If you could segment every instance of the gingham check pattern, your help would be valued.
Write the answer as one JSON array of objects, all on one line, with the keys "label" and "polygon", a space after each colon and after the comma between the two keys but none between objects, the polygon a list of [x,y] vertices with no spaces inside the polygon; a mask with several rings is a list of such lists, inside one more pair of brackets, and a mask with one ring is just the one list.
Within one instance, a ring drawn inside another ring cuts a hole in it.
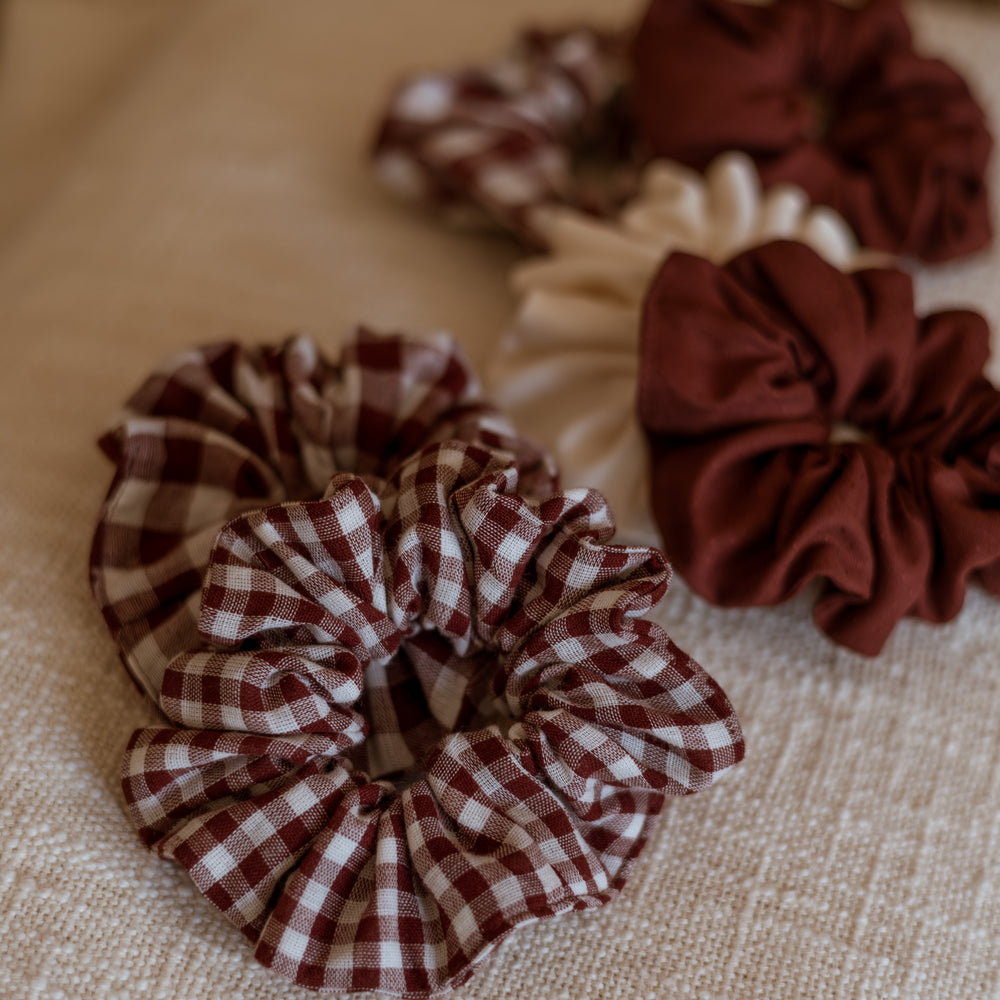
[{"label": "gingham check pattern", "polygon": [[[532,209],[550,203],[570,204],[589,211],[609,211],[626,193],[635,177],[622,161],[629,142],[620,96],[625,74],[624,39],[618,35],[581,27],[558,33],[530,32],[521,37],[518,51],[496,65],[461,70],[451,74],[427,73],[405,80],[393,94],[375,142],[374,165],[377,176],[395,195],[436,207],[456,221],[485,221],[511,230],[533,243],[542,239],[532,220]],[[586,151],[616,166],[596,185],[589,186],[579,177],[577,158]]]},{"label": "gingham check pattern", "polygon": [[551,461],[512,431],[508,423],[482,400],[477,380],[451,340],[445,337],[379,336],[362,329],[346,344],[335,363],[324,359],[310,339],[298,336],[279,346],[251,350],[232,342],[192,350],[170,360],[138,389],[101,445],[117,469],[99,518],[91,553],[91,582],[97,601],[134,681],[154,700],[158,698],[166,664],[189,646],[197,625],[202,580],[218,530],[234,516],[287,499],[317,499],[337,469],[384,477],[398,461],[430,441],[452,438],[480,441],[513,454],[541,493],[555,488]]},{"label": "gingham check pattern", "polygon": [[[197,623],[163,671],[160,704],[172,725],[136,732],[123,760],[123,792],[144,843],[183,865],[204,894],[253,942],[258,960],[303,986],[337,992],[369,989],[410,996],[436,995],[460,983],[501,938],[523,922],[603,904],[618,893],[666,795],[696,792],[743,757],[743,736],[728,700],[711,678],[643,616],[667,590],[669,569],[656,550],[608,545],[614,526],[603,498],[589,490],[553,493],[546,467],[531,450],[488,429],[477,437],[440,436],[363,472],[334,471],[321,495],[240,509],[217,531],[204,568]],[[197,411],[226,410],[216,380]]]}]

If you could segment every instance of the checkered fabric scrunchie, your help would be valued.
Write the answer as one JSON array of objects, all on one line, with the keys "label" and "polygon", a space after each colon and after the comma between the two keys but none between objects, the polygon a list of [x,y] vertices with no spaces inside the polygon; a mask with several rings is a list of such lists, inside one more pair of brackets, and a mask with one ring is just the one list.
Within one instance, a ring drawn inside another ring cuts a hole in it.
[{"label": "checkered fabric scrunchie", "polygon": [[361,335],[332,366],[305,339],[251,353],[232,345],[191,352],[148,380],[105,445],[118,467],[95,540],[92,570],[97,598],[131,668],[156,694],[169,724],[136,732],[125,755],[122,784],[131,814],[147,846],[184,866],[200,890],[254,943],[257,960],[303,986],[328,991],[375,990],[414,997],[440,993],[466,980],[479,960],[517,925],[563,912],[603,905],[619,892],[666,796],[702,790],[744,754],[739,724],[723,691],[655,625],[642,617],[665,593],[670,570],[656,550],[608,545],[614,526],[603,498],[589,490],[555,492],[550,465],[480,400],[472,377],[449,343]]},{"label": "checkered fabric scrunchie", "polygon": [[[628,118],[619,100],[626,71],[626,41],[622,35],[583,26],[558,32],[525,31],[510,54],[494,64],[446,73],[424,73],[402,81],[391,97],[374,143],[373,160],[376,175],[398,198],[431,205],[452,221],[500,226],[533,245],[544,241],[534,214],[539,205],[565,204],[601,214],[612,210],[631,191],[634,178],[627,151],[631,143]],[[585,179],[579,160],[589,159],[599,178]]]}]

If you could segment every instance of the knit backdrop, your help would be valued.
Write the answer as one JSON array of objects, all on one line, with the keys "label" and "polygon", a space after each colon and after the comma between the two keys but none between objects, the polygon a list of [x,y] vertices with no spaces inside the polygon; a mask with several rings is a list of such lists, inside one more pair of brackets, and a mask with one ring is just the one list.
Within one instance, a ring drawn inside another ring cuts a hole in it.
[{"label": "knit backdrop", "polygon": [[[122,669],[89,594],[86,564],[91,531],[110,473],[94,442],[124,398],[163,357],[191,345],[229,338],[272,342],[299,328],[331,350],[358,320],[382,329],[449,329],[481,368],[514,308],[506,273],[519,254],[512,242],[453,232],[382,193],[364,161],[370,131],[392,82],[406,70],[481,62],[501,50],[525,20],[629,22],[639,6],[615,0],[344,2],[245,0],[7,0],[0,32],[0,552],[0,996],[28,1000],[305,1000],[309,995],[254,964],[248,944],[199,894],[183,871],[144,850],[125,812],[117,776],[121,754],[131,731],[156,719]],[[674,639],[709,670],[731,697],[746,729],[747,760],[705,795],[670,801],[623,895],[607,908],[519,929],[502,944],[455,1000],[784,1000],[794,998],[985,998],[1000,994],[1000,603],[973,586],[958,619],[944,627],[903,621],[878,659],[864,659],[828,643],[810,622],[810,595],[774,610],[724,611],[706,605],[676,580],[658,616]],[[972,0],[914,0],[909,8],[921,48],[945,55],[968,79],[1000,131],[1000,6]],[[916,271],[918,311],[958,304],[983,311],[1000,346],[1000,247],[963,262]],[[990,181],[1000,192],[1000,161],[995,158]]]}]

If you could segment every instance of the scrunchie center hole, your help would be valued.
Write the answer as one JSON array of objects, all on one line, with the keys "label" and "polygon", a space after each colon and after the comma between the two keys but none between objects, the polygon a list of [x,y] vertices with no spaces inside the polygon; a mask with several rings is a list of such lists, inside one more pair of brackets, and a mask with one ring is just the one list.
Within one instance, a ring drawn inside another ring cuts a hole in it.
[{"label": "scrunchie center hole", "polygon": [[817,88],[807,87],[800,93],[800,101],[804,114],[803,136],[808,140],[815,142],[822,142],[828,135],[833,117],[833,102],[827,94]]},{"label": "scrunchie center hole", "polygon": [[426,632],[422,641],[405,640],[397,656],[383,667],[372,669],[366,677],[360,709],[368,723],[369,731],[365,741],[347,754],[354,766],[366,772],[371,779],[393,783],[398,793],[425,775],[426,762],[442,739],[454,732],[496,725],[505,735],[513,721],[501,699],[493,693],[493,681],[499,666],[496,651],[482,647],[463,657],[453,653],[435,665],[428,649],[442,655],[444,643],[435,635],[428,643]]},{"label": "scrunchie center hole", "polygon": [[849,421],[843,420],[832,422],[829,433],[829,443],[833,445],[865,443],[877,443],[876,435]]}]

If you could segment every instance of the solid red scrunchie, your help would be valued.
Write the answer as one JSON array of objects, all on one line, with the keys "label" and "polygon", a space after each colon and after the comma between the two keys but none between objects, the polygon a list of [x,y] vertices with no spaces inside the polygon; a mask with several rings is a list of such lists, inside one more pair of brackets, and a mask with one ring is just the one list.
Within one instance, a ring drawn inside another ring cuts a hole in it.
[{"label": "solid red scrunchie", "polygon": [[959,613],[968,579],[979,579],[993,594],[1000,594],[1000,394],[981,374],[990,349],[986,322],[974,312],[950,311],[914,318],[911,278],[897,269],[873,269],[845,275],[800,243],[774,243],[746,252],[723,267],[686,254],[671,255],[655,278],[645,304],[639,395],[640,416],[652,447],[652,506],[670,559],[696,592],[721,605],[769,605],[786,600],[817,578],[825,582],[814,609],[818,626],[835,640],[863,653],[877,654],[899,619],[909,614],[940,623]]},{"label": "solid red scrunchie", "polygon": [[753,157],[765,183],[790,182],[803,187],[813,199],[842,213],[864,244],[937,262],[981,249],[991,238],[985,174],[992,143],[983,114],[962,78],[944,62],[916,55],[899,0],[870,0],[855,8],[830,0],[778,0],[762,6],[724,0],[652,0],[633,44],[633,97],[640,133],[653,152],[703,170],[719,153],[738,148]]},{"label": "solid red scrunchie", "polygon": [[742,733],[724,692],[655,625],[641,618],[666,591],[669,569],[656,549],[607,545],[614,525],[604,500],[590,490],[555,492],[551,465],[480,399],[474,379],[450,342],[362,334],[331,364],[304,338],[252,352],[231,344],[189,352],[146,381],[103,446],[118,466],[93,545],[92,576],[97,599],[133,673],[157,697],[170,725],[139,730],[128,745],[121,778],[130,813],[147,847],[184,865],[198,888],[253,942],[259,961],[302,986],[329,991],[377,990],[407,996],[430,996],[463,982],[494,945],[521,923],[610,901],[622,886],[666,796],[700,790],[743,756]]}]

